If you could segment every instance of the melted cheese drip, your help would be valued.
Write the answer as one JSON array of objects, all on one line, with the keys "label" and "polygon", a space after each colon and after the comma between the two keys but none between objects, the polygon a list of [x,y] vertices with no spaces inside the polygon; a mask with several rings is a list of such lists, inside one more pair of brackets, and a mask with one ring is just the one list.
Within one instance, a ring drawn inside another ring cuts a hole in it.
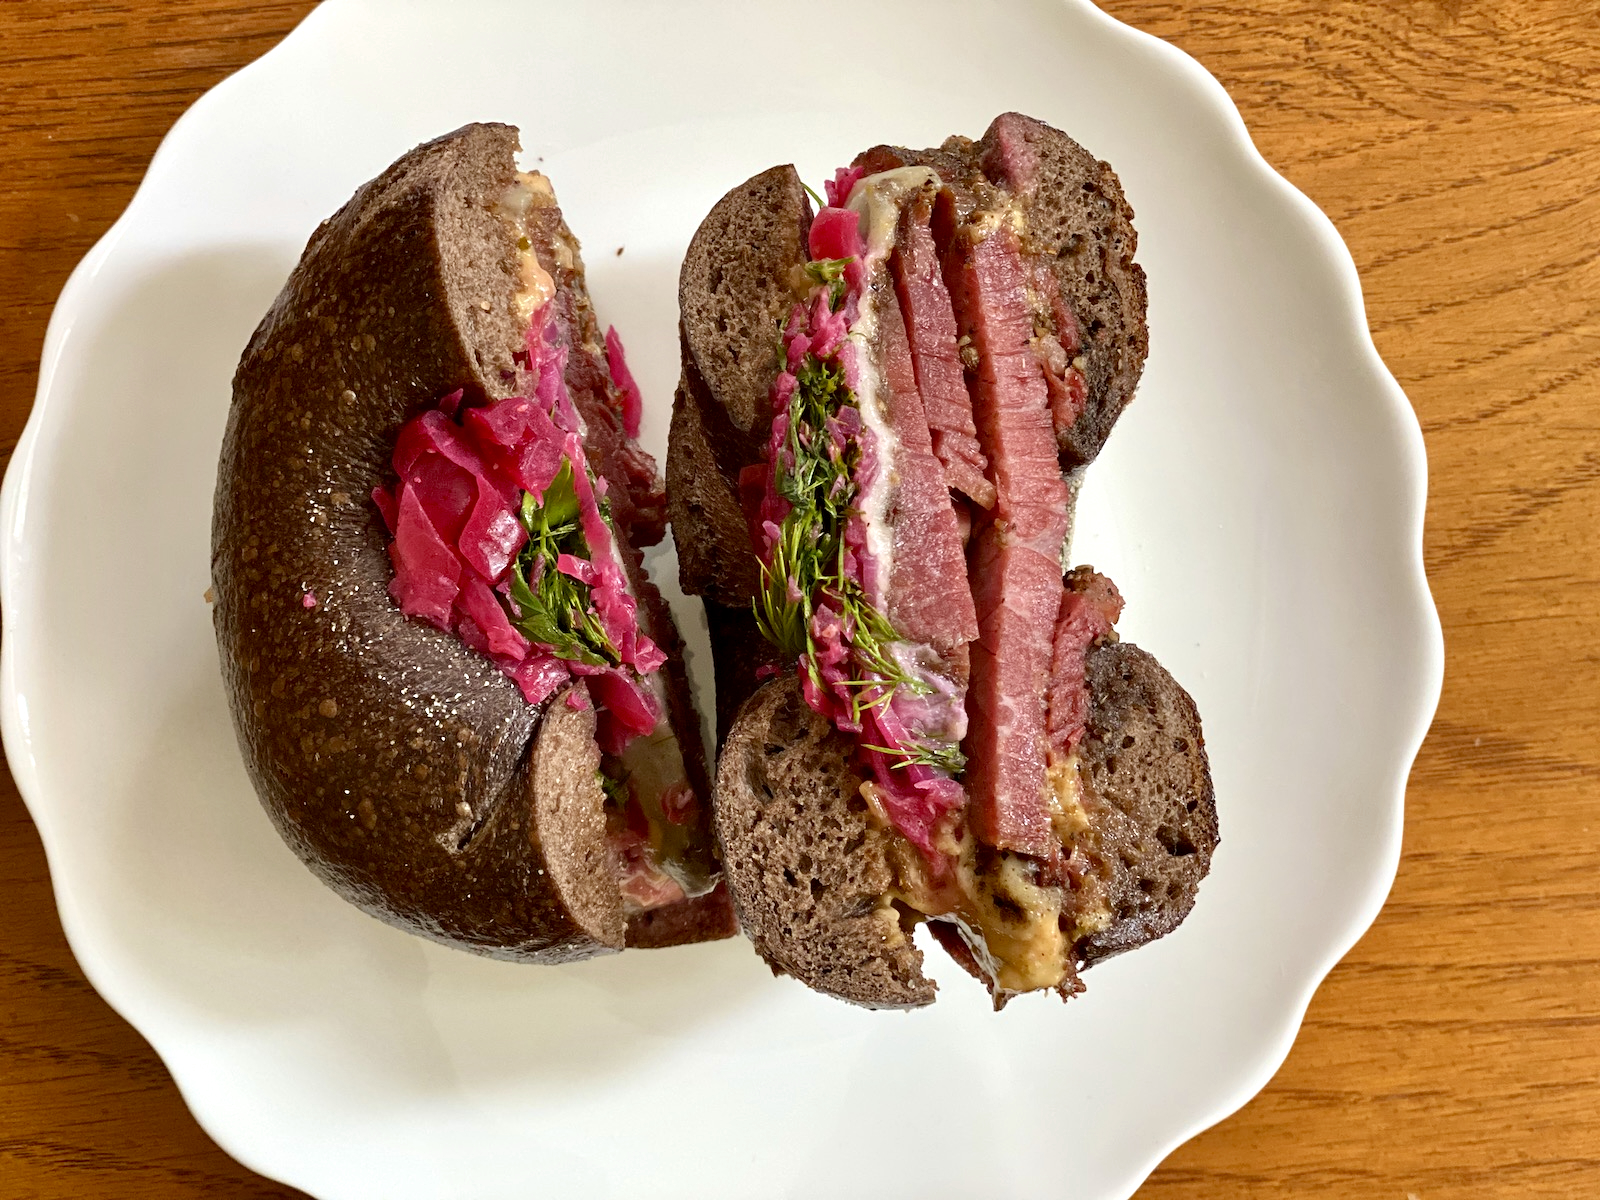
[{"label": "melted cheese drip", "polygon": [[[1064,760],[1051,763],[1046,772],[1046,806],[1050,816],[1053,830],[1063,847],[1070,850],[1090,827],[1089,817],[1083,806],[1083,790],[1080,759],[1075,751]],[[1095,906],[1079,911],[1071,931],[1071,941],[1102,931],[1110,924],[1111,916],[1108,900],[1103,891],[1096,896]]]},{"label": "melted cheese drip", "polygon": [[994,981],[998,990],[1023,992],[1059,986],[1067,974],[1070,945],[1060,927],[1062,897],[1060,888],[1042,887],[1032,879],[1033,864],[1017,856],[1002,853],[997,866],[978,878],[967,860],[958,869],[971,904],[970,919],[980,932],[992,963]]},{"label": "melted cheese drip", "polygon": [[497,212],[511,226],[517,241],[520,287],[513,299],[513,307],[520,321],[530,321],[535,313],[552,299],[556,291],[553,279],[539,262],[526,231],[526,218],[530,207],[546,207],[554,203],[554,193],[548,179],[538,172],[519,172],[515,183],[508,187],[497,205]]},{"label": "melted cheese drip", "polygon": [[1003,852],[986,872],[978,870],[976,842],[965,831],[959,840],[950,839],[938,847],[954,865],[954,870],[936,880],[922,854],[903,839],[894,839],[891,862],[896,882],[895,897],[924,916],[955,920],[968,934],[967,940],[999,990],[1019,992],[1055,987],[1067,976],[1071,946],[1060,926],[1062,895],[1059,888],[1041,886],[1032,878],[1032,861]]},{"label": "melted cheese drip", "polygon": [[[952,920],[961,926],[975,955],[1000,991],[1019,992],[1053,988],[1061,984],[1072,967],[1073,945],[1082,937],[1098,932],[1110,924],[1110,910],[1103,893],[1064,930],[1062,924],[1065,897],[1062,887],[1041,885],[1035,878],[1036,862],[1024,856],[999,851],[987,870],[979,872],[976,844],[969,831],[958,837],[945,833],[934,847],[954,869],[937,879],[923,855],[901,837],[892,840],[890,862],[895,880],[893,897],[924,916]],[[1079,761],[1075,754],[1048,769],[1048,804],[1054,829],[1064,848],[1069,850],[1090,825],[1083,805]],[[886,829],[893,829],[875,784],[869,781],[860,788],[875,820]]]}]

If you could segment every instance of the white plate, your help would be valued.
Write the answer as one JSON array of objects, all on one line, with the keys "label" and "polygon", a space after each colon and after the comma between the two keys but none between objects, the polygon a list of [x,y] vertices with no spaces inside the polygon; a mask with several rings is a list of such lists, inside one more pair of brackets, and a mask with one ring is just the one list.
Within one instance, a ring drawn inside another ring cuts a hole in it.
[{"label": "white plate", "polygon": [[[3,728],[11,767],[43,834],[66,933],[93,984],[159,1050],[204,1128],[248,1166],[325,1198],[592,1196],[1127,1196],[1170,1148],[1247,1101],[1285,1057],[1313,989],[1380,909],[1398,859],[1404,781],[1441,687],[1442,641],[1420,562],[1425,456],[1415,416],[1369,342],[1353,263],[1328,220],[1260,160],[1225,93],[1192,59],[1077,2],[897,3],[440,3],[330,0],[281,46],[198,101],[163,144],[136,199],[65,287],[49,330],[36,406],[5,482]],[[676,266],[698,219],[728,186],[788,158],[813,182],[876,140],[928,145],[1012,107],[1048,119],[1115,164],[1135,208],[1150,285],[1152,352],[1139,396],[1089,478],[1077,556],[1110,572],[1130,599],[1123,632],[1157,654],[1194,695],[1205,718],[1224,838],[1192,918],[1170,938],[1092,971],[1087,995],[1067,1006],[1038,995],[993,1016],[982,990],[937,962],[943,1000],[910,1016],[861,1012],[771,977],[742,940],[543,970],[489,962],[429,945],[370,921],[315,883],[273,833],[250,792],[229,727],[206,604],[210,500],[233,363],[316,222],[412,144],[477,118],[517,122],[585,242],[596,303],[622,329],[649,399],[645,440],[660,457],[676,370]]]}]

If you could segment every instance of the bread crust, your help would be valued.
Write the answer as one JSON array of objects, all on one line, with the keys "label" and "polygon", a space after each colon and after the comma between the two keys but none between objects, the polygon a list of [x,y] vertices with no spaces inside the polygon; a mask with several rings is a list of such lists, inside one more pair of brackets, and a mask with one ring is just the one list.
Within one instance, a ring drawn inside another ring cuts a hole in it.
[{"label": "bread crust", "polygon": [[670,516],[685,590],[733,608],[747,604],[759,584],[759,565],[750,543],[739,498],[739,470],[760,458],[770,420],[769,388],[780,367],[781,326],[798,298],[791,281],[807,260],[807,235],[812,215],[808,198],[793,165],[779,165],[761,173],[730,190],[710,211],[693,237],[680,272],[679,297],[683,374],[675,396],[666,475]]},{"label": "bread crust", "polygon": [[[727,877],[742,927],[770,966],[818,990],[866,1007],[903,1008],[933,1002],[935,986],[921,974],[921,957],[884,897],[894,882],[888,834],[873,821],[858,793],[863,777],[851,767],[852,743],[806,705],[793,676],[765,684],[741,705],[719,759],[716,799],[717,833],[724,847]],[[1151,655],[1128,643],[1106,641],[1092,648],[1086,658],[1091,704],[1083,750],[1084,806],[1090,818],[1089,857],[1098,864],[1112,909],[1109,926],[1076,942],[1075,955],[1087,966],[1170,933],[1189,913],[1218,841],[1215,802],[1198,714],[1191,697]],[[971,973],[983,977],[956,937],[940,938]]]},{"label": "bread crust", "polygon": [[1220,839],[1214,792],[1199,714],[1192,698],[1152,655],[1127,642],[1106,642],[1092,648],[1086,657],[1086,678],[1092,702],[1080,756],[1085,808],[1091,819],[1092,856],[1103,863],[1112,918],[1108,927],[1078,943],[1080,955],[1090,964],[1156,940],[1177,927],[1191,911]]},{"label": "bread crust", "polygon": [[388,534],[369,494],[387,479],[400,426],[458,387],[471,405],[513,394],[523,327],[511,308],[519,271],[511,234],[491,210],[515,177],[516,129],[503,125],[472,125],[416,148],[363,188],[313,234],[297,267],[254,334],[238,367],[219,466],[212,530],[213,613],[222,670],[245,766],[267,813],[293,851],[326,883],[370,915],[433,940],[501,958],[552,963],[622,949],[626,937],[615,873],[607,864],[592,711],[567,704],[567,692],[536,708],[491,663],[450,635],[403,615],[389,598]]},{"label": "bread crust", "polygon": [[920,1007],[935,1000],[936,985],[921,974],[922,955],[885,896],[894,881],[889,854],[891,835],[875,824],[859,794],[862,778],[851,766],[852,744],[805,703],[793,675],[764,685],[743,704],[718,761],[716,827],[724,850],[726,875],[742,928],[775,973],[792,975],[814,989],[869,1008]]}]

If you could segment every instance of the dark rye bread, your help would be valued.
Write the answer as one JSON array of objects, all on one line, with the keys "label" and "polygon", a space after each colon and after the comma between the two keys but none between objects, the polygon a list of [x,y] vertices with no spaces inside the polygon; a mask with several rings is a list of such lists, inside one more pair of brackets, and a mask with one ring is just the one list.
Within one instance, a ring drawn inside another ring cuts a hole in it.
[{"label": "dark rye bread", "polygon": [[1104,864],[1112,913],[1111,925],[1079,943],[1080,954],[1089,963],[1147,944],[1176,928],[1190,912],[1219,840],[1217,812],[1199,716],[1193,700],[1153,656],[1129,643],[1111,642],[1092,647],[1086,658],[1086,678],[1092,702],[1080,754],[1085,808],[1091,821],[1092,855]]},{"label": "dark rye bread", "polygon": [[738,470],[759,457],[746,440],[729,432],[721,409],[700,385],[691,384],[687,371],[675,393],[666,472],[669,518],[678,555],[681,587],[690,595],[701,594],[708,604],[718,602],[730,606],[746,606],[759,587],[759,562],[751,545],[738,494]]},{"label": "dark rye bread", "polygon": [[[906,1007],[933,1001],[935,987],[921,975],[921,956],[880,899],[892,880],[888,835],[870,819],[858,792],[863,777],[850,768],[851,742],[805,704],[793,677],[762,686],[740,711],[719,760],[716,816],[728,881],[742,926],[770,965],[820,991],[869,1007]],[[1113,916],[1108,928],[1077,943],[1078,954],[1087,964],[1149,943],[1175,928],[1188,915],[1218,839],[1214,800],[1197,711],[1190,697],[1151,655],[1130,644],[1104,641],[1086,656],[1091,705],[1083,749],[1084,806],[1092,824],[1088,852],[1106,883]]]},{"label": "dark rye bread", "polygon": [[706,599],[704,603],[711,643],[714,649],[715,686],[717,710],[717,745],[725,742],[743,705],[760,686],[764,669],[777,669],[781,664],[777,649],[760,633],[752,608],[748,603],[733,609]]},{"label": "dark rye bread", "polygon": [[680,273],[680,317],[687,367],[712,389],[736,429],[759,440],[770,417],[768,392],[779,365],[778,329],[797,298],[790,268],[805,261],[811,207],[798,174],[790,164],[769,169],[736,188],[716,204],[695,232]]},{"label": "dark rye bread", "polygon": [[936,986],[922,975],[922,955],[883,896],[894,880],[889,861],[890,836],[873,822],[859,793],[862,777],[851,768],[852,743],[806,704],[793,676],[764,685],[743,707],[722,751],[718,769],[716,823],[725,858],[725,872],[743,930],[775,973],[790,974],[816,990],[872,1008],[910,1008],[933,1002]]},{"label": "dark rye bread", "polygon": [[749,542],[738,494],[739,470],[760,458],[771,416],[769,389],[779,369],[780,328],[798,298],[794,276],[807,260],[807,235],[812,217],[809,199],[793,166],[785,165],[767,170],[729,191],[704,219],[692,240],[680,272],[679,301],[683,375],[675,399],[666,473],[670,512],[684,590],[730,606],[744,606],[758,586],[758,564]]},{"label": "dark rye bread", "polygon": [[1063,466],[1070,470],[1094,460],[1136,389],[1148,351],[1146,277],[1134,256],[1138,245],[1131,210],[1115,171],[1065,133],[1023,114],[1007,113],[996,118],[978,142],[956,135],[939,147],[918,151],[878,145],[855,160],[870,172],[908,164],[932,165],[953,191],[957,216],[962,219],[993,200],[993,188],[1004,188],[1018,197],[1027,219],[1022,249],[1047,261],[1080,330],[1088,396],[1082,416],[1057,439]]},{"label": "dark rye bread", "polygon": [[239,366],[220,460],[212,532],[213,612],[224,678],[246,767],[267,812],[289,845],[328,885],[375,917],[439,941],[503,958],[555,962],[623,948],[624,934],[614,872],[599,863],[603,839],[592,716],[555,699],[541,713],[488,661],[438,629],[404,617],[388,597],[387,533],[369,493],[388,478],[393,443],[401,424],[457,387],[472,404],[513,394],[524,327],[512,308],[519,270],[511,232],[491,210],[515,176],[516,130],[504,125],[473,125],[417,148],[367,185],[313,234],[299,264],[250,341]]},{"label": "dark rye bread", "polygon": [[740,932],[725,883],[719,881],[714,889],[709,893],[634,915],[628,922],[626,943],[629,949],[655,949],[730,938]]}]

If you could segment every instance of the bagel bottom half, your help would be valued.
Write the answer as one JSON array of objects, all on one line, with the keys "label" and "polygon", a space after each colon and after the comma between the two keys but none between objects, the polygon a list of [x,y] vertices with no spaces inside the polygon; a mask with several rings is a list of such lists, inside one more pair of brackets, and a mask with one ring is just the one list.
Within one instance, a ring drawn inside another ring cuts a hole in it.
[{"label": "bagel bottom half", "polygon": [[[523,279],[515,232],[501,216],[500,201],[518,182],[515,128],[475,124],[417,148],[369,183],[313,234],[297,267],[252,338],[237,371],[217,479],[212,542],[213,612],[223,673],[245,765],[268,815],[299,858],[343,897],[390,924],[447,944],[502,958],[552,963],[642,945],[727,936],[734,930],[723,890],[628,923],[608,852],[594,713],[579,684],[536,707],[493,664],[448,633],[402,614],[389,597],[388,533],[370,494],[392,479],[390,460],[401,425],[458,388],[471,406],[518,395],[529,317],[518,306]],[[567,309],[591,322],[579,262],[553,262]],[[686,772],[707,796],[698,727],[679,731]],[[594,354],[578,362],[590,331],[572,324],[574,365],[595,372]]]}]

